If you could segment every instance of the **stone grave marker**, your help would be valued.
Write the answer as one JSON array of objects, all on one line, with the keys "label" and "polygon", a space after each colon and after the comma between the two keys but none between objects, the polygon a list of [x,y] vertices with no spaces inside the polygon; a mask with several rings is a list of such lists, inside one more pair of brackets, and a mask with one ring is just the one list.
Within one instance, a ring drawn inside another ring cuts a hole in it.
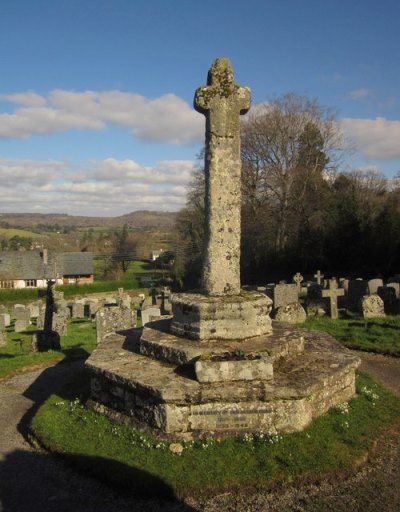
[{"label": "stone grave marker", "polygon": [[130,309],[123,306],[106,306],[99,308],[96,314],[96,333],[97,343],[99,343],[105,339],[109,335],[121,331],[130,329],[136,327],[136,311]]},{"label": "stone grave marker", "polygon": [[74,318],[84,318],[85,314],[84,301],[82,300],[75,300],[71,305],[71,317]]},{"label": "stone grave marker", "polygon": [[347,297],[347,306],[350,310],[354,310],[359,311],[360,306],[360,302],[363,296],[368,293],[368,284],[366,280],[360,279],[350,280],[349,283]]},{"label": "stone grave marker", "polygon": [[5,331],[3,331],[0,327],[0,347],[2,347],[6,346],[7,342],[7,335]]},{"label": "stone grave marker", "polygon": [[24,319],[17,319],[16,321],[15,319],[14,330],[17,333],[25,331],[28,328],[29,322],[28,322]]},{"label": "stone grave marker", "polygon": [[399,299],[400,295],[400,283],[396,282],[388,282],[387,287],[390,287],[394,289],[395,290],[396,298]]},{"label": "stone grave marker", "polygon": [[28,307],[30,314],[30,318],[36,318],[39,316],[40,308],[38,303],[36,302],[28,305]]},{"label": "stone grave marker", "polygon": [[369,294],[375,294],[378,292],[378,288],[383,286],[383,280],[380,278],[376,278],[368,281],[368,286]]},{"label": "stone grave marker", "polygon": [[383,301],[386,314],[394,314],[398,313],[398,302],[396,296],[396,292],[394,288],[385,286],[380,286],[376,292]]},{"label": "stone grave marker", "polygon": [[6,313],[1,313],[0,316],[0,329],[4,329],[9,326],[10,326],[11,320],[10,314]]},{"label": "stone grave marker", "polygon": [[324,275],[318,270],[314,276],[315,280],[316,278],[317,285],[321,286],[322,285],[322,281],[324,277]]},{"label": "stone grave marker", "polygon": [[298,288],[297,284],[276,284],[273,290],[273,303],[274,309],[278,309],[279,307],[298,302]]},{"label": "stone grave marker", "polygon": [[29,309],[24,307],[25,308],[19,308],[15,309],[15,319],[18,320],[24,321],[28,326],[30,323],[30,311]]},{"label": "stone grave marker", "polygon": [[298,271],[293,277],[293,280],[296,284],[297,285],[298,293],[300,293],[301,287],[301,283],[303,282],[304,278]]},{"label": "stone grave marker", "polygon": [[291,324],[296,324],[303,323],[306,319],[306,313],[304,309],[299,302],[296,302],[279,307],[275,316],[275,320],[282,322],[285,322]]},{"label": "stone grave marker", "polygon": [[18,312],[25,310],[25,305],[23,304],[14,304],[12,308],[11,313],[12,318],[16,318],[17,311]]},{"label": "stone grave marker", "polygon": [[362,299],[362,311],[364,318],[374,318],[385,317],[384,304],[383,300],[376,293],[371,295],[365,295]]},{"label": "stone grave marker", "polygon": [[305,303],[307,315],[310,316],[324,316],[329,313],[329,299],[322,297],[322,286],[315,283],[307,288],[307,295]]},{"label": "stone grave marker", "polygon": [[151,307],[150,308],[146,308],[146,309],[141,311],[142,326],[146,325],[149,322],[161,317],[161,312],[160,308],[156,307]]},{"label": "stone grave marker", "polygon": [[333,319],[338,319],[338,307],[337,302],[339,297],[344,295],[344,290],[339,288],[338,288],[336,279],[329,279],[329,288],[322,291],[322,297],[329,298],[330,302],[330,317]]}]

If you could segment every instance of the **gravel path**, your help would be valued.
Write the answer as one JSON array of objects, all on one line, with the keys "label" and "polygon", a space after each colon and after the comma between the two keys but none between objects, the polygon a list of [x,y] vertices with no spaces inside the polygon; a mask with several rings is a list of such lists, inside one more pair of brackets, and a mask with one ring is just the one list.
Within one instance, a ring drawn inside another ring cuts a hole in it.
[{"label": "gravel path", "polygon": [[[203,503],[194,502],[182,503],[177,501],[169,502],[154,500],[139,501],[129,497],[124,497],[96,481],[76,473],[70,469],[60,460],[30,446],[26,440],[29,422],[40,404],[47,398],[50,389],[55,390],[66,383],[82,370],[83,362],[65,364],[59,364],[50,368],[19,374],[7,380],[0,381],[0,512],[139,512],[143,511],[188,512],[223,512],[243,511],[266,512],[311,511],[394,512],[400,511],[400,487],[393,482],[400,482],[400,439],[388,440],[382,453],[356,474],[339,482],[331,483],[324,481],[318,485],[311,485],[287,489],[272,493],[260,492],[252,494],[228,493],[210,499]],[[400,359],[357,352],[362,358],[361,369],[367,372],[400,396]]]}]

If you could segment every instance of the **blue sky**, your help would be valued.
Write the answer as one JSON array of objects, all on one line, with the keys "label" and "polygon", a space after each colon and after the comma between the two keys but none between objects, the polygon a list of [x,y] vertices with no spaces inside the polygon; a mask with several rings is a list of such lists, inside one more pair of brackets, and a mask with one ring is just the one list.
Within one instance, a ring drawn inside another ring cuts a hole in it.
[{"label": "blue sky", "polygon": [[207,71],[215,57],[230,57],[238,84],[251,86],[253,105],[293,91],[317,99],[320,104],[336,109],[341,129],[356,151],[346,161],[347,168],[376,169],[390,178],[400,171],[400,50],[399,37],[400,1],[336,0],[332,2],[319,0],[0,0],[0,212],[52,212],[88,215],[118,215],[139,209],[176,210],[184,205],[187,182],[204,138],[204,117],[192,110],[194,90],[206,82]]}]

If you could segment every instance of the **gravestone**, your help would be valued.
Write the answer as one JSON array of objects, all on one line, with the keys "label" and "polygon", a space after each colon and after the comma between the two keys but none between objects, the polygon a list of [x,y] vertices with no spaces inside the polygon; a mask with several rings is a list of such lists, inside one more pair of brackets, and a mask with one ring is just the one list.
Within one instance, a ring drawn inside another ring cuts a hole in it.
[{"label": "gravestone", "polygon": [[32,303],[28,305],[28,307],[30,314],[30,318],[38,318],[40,310],[39,304],[37,303]]},{"label": "gravestone", "polygon": [[136,312],[123,306],[106,306],[98,309],[96,316],[96,335],[97,343],[99,343],[105,339],[109,335],[121,331],[131,329],[136,327]]},{"label": "gravestone", "polygon": [[304,309],[299,302],[294,303],[279,307],[275,315],[275,320],[282,322],[285,322],[291,324],[296,324],[303,323],[306,319],[306,313]]},{"label": "gravestone", "polygon": [[330,279],[329,282],[329,288],[322,291],[322,297],[329,298],[330,302],[330,317],[333,319],[338,319],[338,306],[337,302],[339,297],[344,295],[344,290],[339,288],[338,288],[336,279]]},{"label": "gravestone", "polygon": [[16,308],[14,311],[15,319],[18,321],[25,322],[28,326],[30,323],[30,311],[29,309],[24,307],[25,308]]},{"label": "gravestone", "polygon": [[382,300],[383,300],[385,313],[388,314],[394,314],[398,313],[398,302],[396,296],[396,290],[392,287],[381,286],[377,288],[377,293]]},{"label": "gravestone", "polygon": [[161,312],[160,308],[156,307],[151,307],[149,308],[145,308],[147,309],[141,311],[141,314],[142,326],[144,326],[151,321],[152,321],[157,318],[161,317]]},{"label": "gravestone", "polygon": [[1,315],[0,313],[0,329],[4,329],[9,326],[10,326],[11,321],[10,314],[6,313],[2,313]]},{"label": "gravestone", "polygon": [[18,313],[22,312],[26,309],[24,304],[14,304],[12,308],[11,313],[12,318],[16,318]]},{"label": "gravestone", "polygon": [[84,318],[85,314],[84,301],[82,300],[77,300],[70,304],[71,316],[71,318]]},{"label": "gravestone", "polygon": [[298,271],[293,277],[294,284],[295,283],[296,283],[298,291],[299,294],[301,290],[301,283],[303,282],[304,278]]},{"label": "gravestone", "polygon": [[18,333],[26,331],[27,327],[28,329],[29,323],[24,319],[17,319],[19,320],[15,320],[14,329],[15,332]]},{"label": "gravestone", "polygon": [[102,305],[98,299],[96,298],[87,298],[85,304],[85,316],[92,318],[94,318],[96,313],[101,306],[102,308]]},{"label": "gravestone", "polygon": [[7,335],[5,331],[3,331],[0,327],[0,347],[2,347],[6,346],[7,342]]},{"label": "gravestone", "polygon": [[324,316],[329,313],[329,299],[322,297],[322,286],[315,283],[309,286],[307,290],[307,296],[305,302],[306,311],[308,316]]},{"label": "gravestone", "polygon": [[385,317],[384,304],[383,300],[376,294],[366,295],[362,298],[362,310],[364,318],[374,318]]},{"label": "gravestone", "polygon": [[368,293],[368,285],[367,281],[360,279],[350,280],[349,283],[347,297],[347,307],[351,310],[359,311],[360,307],[360,302],[363,296]]},{"label": "gravestone", "polygon": [[383,280],[380,278],[376,278],[368,281],[368,289],[370,294],[375,294],[378,292],[378,288],[383,286]]},{"label": "gravestone", "polygon": [[288,304],[292,304],[293,303],[298,302],[298,288],[297,284],[277,284],[273,290],[273,303],[274,309],[277,309]]},{"label": "gravestone", "polygon": [[324,276],[323,273],[322,275],[319,269],[314,276],[315,280],[316,278],[317,285],[321,286],[322,285],[322,281]]},{"label": "gravestone", "polygon": [[387,287],[393,288],[395,291],[396,298],[399,299],[400,295],[400,283],[396,282],[388,282]]}]

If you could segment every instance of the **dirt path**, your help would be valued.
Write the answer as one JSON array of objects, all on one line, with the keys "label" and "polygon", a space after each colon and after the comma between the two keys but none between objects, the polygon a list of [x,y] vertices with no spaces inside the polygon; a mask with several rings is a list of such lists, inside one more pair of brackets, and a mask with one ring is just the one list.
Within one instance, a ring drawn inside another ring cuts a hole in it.
[{"label": "dirt path", "polygon": [[[292,488],[276,493],[259,493],[248,495],[229,493],[211,499],[204,503],[163,502],[156,499],[144,501],[122,496],[94,480],[78,474],[69,468],[60,460],[31,447],[26,440],[28,423],[40,404],[55,390],[66,383],[82,370],[83,363],[69,363],[17,375],[0,383],[0,512],[128,512],[142,511],[189,512],[252,511],[256,512],[303,511],[331,511],[394,512],[400,510],[400,487],[392,483],[400,481],[400,439],[390,442],[381,458],[374,461],[355,475],[339,483],[331,484],[325,482],[318,486],[305,486],[299,489]],[[370,373],[378,380],[400,396],[400,360],[379,355],[358,353],[362,358],[362,370]]]}]

